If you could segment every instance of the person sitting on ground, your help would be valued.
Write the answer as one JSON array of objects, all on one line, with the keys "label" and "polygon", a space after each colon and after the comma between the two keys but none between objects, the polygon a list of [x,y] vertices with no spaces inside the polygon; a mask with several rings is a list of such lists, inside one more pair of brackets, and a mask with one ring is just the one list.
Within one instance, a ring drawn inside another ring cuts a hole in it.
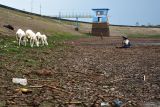
[{"label": "person sitting on ground", "polygon": [[130,48],[131,45],[129,40],[126,36],[122,36],[123,40],[122,44],[122,48]]}]

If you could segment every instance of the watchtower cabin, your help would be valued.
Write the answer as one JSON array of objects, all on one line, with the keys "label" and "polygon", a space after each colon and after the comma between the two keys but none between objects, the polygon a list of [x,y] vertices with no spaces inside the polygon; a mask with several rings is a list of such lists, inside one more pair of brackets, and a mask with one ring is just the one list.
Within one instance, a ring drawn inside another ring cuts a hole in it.
[{"label": "watchtower cabin", "polygon": [[92,35],[97,36],[104,36],[109,37],[110,35],[109,28],[108,17],[108,13],[109,9],[107,8],[102,8],[100,9],[92,9],[94,13],[93,16],[92,31]]}]

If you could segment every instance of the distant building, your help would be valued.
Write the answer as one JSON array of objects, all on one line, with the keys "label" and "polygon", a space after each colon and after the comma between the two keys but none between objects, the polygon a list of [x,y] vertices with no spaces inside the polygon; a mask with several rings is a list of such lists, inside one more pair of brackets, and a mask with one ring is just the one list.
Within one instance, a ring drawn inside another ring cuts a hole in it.
[{"label": "distant building", "polygon": [[92,34],[96,36],[110,36],[109,28],[108,17],[108,13],[109,9],[107,8],[100,8],[98,9],[92,9],[94,12],[93,17],[92,30]]}]

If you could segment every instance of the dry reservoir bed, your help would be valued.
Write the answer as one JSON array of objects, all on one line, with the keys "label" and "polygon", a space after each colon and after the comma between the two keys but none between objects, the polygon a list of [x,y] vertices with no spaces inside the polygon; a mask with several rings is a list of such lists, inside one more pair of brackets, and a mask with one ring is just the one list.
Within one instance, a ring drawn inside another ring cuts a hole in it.
[{"label": "dry reservoir bed", "polygon": [[[60,45],[66,45],[62,48],[51,48],[46,51],[37,52],[36,50],[29,51],[25,54],[32,56],[33,54],[35,58],[40,64],[35,67],[32,65],[22,65],[25,61],[22,63],[20,59],[11,60],[12,56],[13,55],[0,57],[2,62],[6,62],[7,63],[1,65],[0,81],[1,85],[0,94],[0,98],[1,104],[10,105],[17,105],[36,106],[49,107],[68,104],[66,103],[70,101],[73,102],[84,102],[84,105],[91,106],[97,98],[97,103],[101,103],[102,99],[105,101],[111,102],[116,99],[120,99],[124,103],[128,101],[131,101],[135,103],[142,104],[145,102],[159,101],[160,97],[160,46],[149,45],[138,45],[131,47],[133,48],[125,49],[115,48],[121,44],[121,38],[112,37],[108,38],[104,38],[102,41],[100,38],[89,38],[72,41]],[[25,87],[33,91],[31,93],[25,94],[16,91],[17,88],[20,88],[24,86],[13,84],[11,80],[14,77],[21,77],[24,76],[28,79],[28,85]],[[136,43],[140,43],[143,41],[149,41],[146,43],[152,43],[160,40],[146,39],[131,39],[131,42]],[[16,66],[24,69],[19,70],[20,74],[15,71]],[[6,60],[10,60],[8,63]],[[139,107],[135,105],[134,107]],[[97,44],[99,45],[92,45]]]}]

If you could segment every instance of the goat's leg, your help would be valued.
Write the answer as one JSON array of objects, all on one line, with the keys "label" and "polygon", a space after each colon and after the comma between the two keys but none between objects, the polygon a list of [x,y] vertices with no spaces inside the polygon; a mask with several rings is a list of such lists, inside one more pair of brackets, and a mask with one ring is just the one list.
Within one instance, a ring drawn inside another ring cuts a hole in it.
[{"label": "goat's leg", "polygon": [[45,45],[48,45],[47,39],[45,39]]},{"label": "goat's leg", "polygon": [[31,46],[32,39],[31,37],[30,40],[30,44]]},{"label": "goat's leg", "polygon": [[42,40],[42,45],[43,47],[45,42],[43,38]]},{"label": "goat's leg", "polygon": [[30,46],[33,47],[33,41],[34,40],[30,39]]},{"label": "goat's leg", "polygon": [[19,39],[19,46],[20,46],[22,38],[21,36]]},{"label": "goat's leg", "polygon": [[38,48],[39,46],[39,41],[37,40],[35,40],[35,43]]},{"label": "goat's leg", "polygon": [[28,38],[24,37],[24,42],[26,47],[26,43],[27,39]]}]

